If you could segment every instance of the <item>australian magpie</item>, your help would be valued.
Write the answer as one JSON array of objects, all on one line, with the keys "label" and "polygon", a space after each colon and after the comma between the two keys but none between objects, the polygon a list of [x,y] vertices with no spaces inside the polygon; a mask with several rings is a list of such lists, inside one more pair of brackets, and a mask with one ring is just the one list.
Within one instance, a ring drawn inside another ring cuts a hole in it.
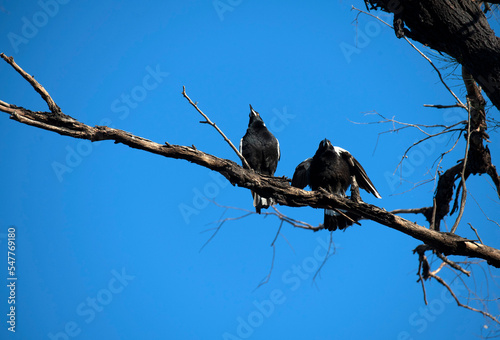
[{"label": "australian magpie", "polygon": [[[279,143],[275,136],[268,130],[259,114],[250,105],[250,109],[248,129],[240,142],[240,152],[244,157],[252,169],[259,173],[271,176],[275,173],[280,155]],[[264,198],[252,191],[253,202],[256,212],[260,214],[262,208],[267,208],[275,203],[272,198]]]},{"label": "australian magpie", "polygon": [[[309,185],[313,191],[321,188],[330,193],[339,195],[345,198],[345,193],[350,185],[356,185],[353,181],[353,177],[358,186],[380,199],[381,197],[361,165],[348,151],[338,147],[334,147],[327,138],[320,142],[319,147],[314,156],[303,161],[296,168],[292,180],[292,185],[299,188],[303,188]],[[330,230],[343,229],[352,224],[356,216],[346,213],[341,214],[329,209],[325,209],[324,216],[324,227]]]}]

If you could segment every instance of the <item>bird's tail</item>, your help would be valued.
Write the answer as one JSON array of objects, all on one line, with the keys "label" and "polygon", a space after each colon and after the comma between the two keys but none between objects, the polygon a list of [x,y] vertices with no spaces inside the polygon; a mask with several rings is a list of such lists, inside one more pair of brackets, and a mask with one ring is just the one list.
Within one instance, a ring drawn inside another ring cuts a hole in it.
[{"label": "bird's tail", "polygon": [[356,222],[356,217],[346,212],[343,212],[344,216],[334,210],[328,209],[324,209],[324,227],[330,231],[334,231],[338,229],[343,230],[352,225],[354,220]]},{"label": "bird's tail", "polygon": [[253,200],[253,204],[255,208],[257,213],[259,214],[261,213],[261,209],[266,209],[275,204],[275,202],[273,198],[265,198],[260,196],[256,193],[252,191]]}]

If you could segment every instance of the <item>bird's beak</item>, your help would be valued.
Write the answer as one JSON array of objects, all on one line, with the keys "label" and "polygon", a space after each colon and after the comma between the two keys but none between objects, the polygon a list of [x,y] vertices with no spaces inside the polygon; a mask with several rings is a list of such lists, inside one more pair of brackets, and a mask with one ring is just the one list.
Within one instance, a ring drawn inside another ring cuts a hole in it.
[{"label": "bird's beak", "polygon": [[251,104],[249,105],[250,107],[250,111],[251,109],[250,115],[253,116],[259,116],[259,113],[254,110]]}]

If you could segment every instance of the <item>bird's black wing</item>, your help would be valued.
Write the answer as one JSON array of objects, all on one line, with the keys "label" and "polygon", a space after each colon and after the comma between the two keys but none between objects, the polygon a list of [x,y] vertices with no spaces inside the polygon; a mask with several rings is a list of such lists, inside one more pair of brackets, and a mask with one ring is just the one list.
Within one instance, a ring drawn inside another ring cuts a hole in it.
[{"label": "bird's black wing", "polygon": [[309,175],[309,171],[312,159],[313,158],[308,158],[302,162],[296,167],[292,180],[292,186],[297,187],[302,189],[306,187],[306,186],[310,184]]},{"label": "bird's black wing", "polygon": [[347,161],[351,169],[353,175],[355,175],[357,183],[358,183],[359,187],[374,195],[374,196],[381,199],[381,195],[378,192],[366,173],[366,172],[359,162],[348,152],[343,149],[340,153],[343,158]]},{"label": "bird's black wing", "polygon": [[[242,138],[241,138],[239,146],[239,150],[240,154],[244,157],[248,164],[249,160],[246,158],[249,156],[248,153],[248,144],[246,138],[244,138],[248,135],[246,135]],[[243,168],[246,168],[245,163],[242,164]]]},{"label": "bird's black wing", "polygon": [[264,148],[262,152],[263,163],[261,167],[264,171],[265,169],[264,173],[270,175],[274,175],[275,171],[276,171],[278,162],[280,158],[280,153],[279,142],[275,136],[268,132],[264,144]]}]

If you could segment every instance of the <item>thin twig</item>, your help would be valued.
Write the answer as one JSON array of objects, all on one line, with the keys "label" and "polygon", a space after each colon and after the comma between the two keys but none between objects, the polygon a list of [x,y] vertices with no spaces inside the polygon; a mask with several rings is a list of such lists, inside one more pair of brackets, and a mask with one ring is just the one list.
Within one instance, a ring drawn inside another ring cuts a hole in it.
[{"label": "thin twig", "polygon": [[456,139],[452,147],[445,152],[440,155],[434,162],[432,166],[436,163],[437,159],[439,159],[438,163],[437,163],[436,167],[435,178],[437,175],[438,170],[439,172],[441,162],[443,161],[444,157],[445,156],[452,151],[453,151],[459,142],[461,137],[462,131],[460,131],[459,135]]},{"label": "thin twig", "polygon": [[[289,217],[281,213],[276,207],[277,206],[272,205],[271,208],[276,211],[274,212],[276,213],[268,212],[261,212],[261,215],[272,215],[277,217],[281,220],[285,222],[286,222],[294,227],[311,230],[316,231],[323,229],[324,229],[321,225],[316,227],[311,225],[311,224],[298,220]],[[253,212],[256,214],[258,213]]]},{"label": "thin twig", "polygon": [[54,101],[44,87],[36,81],[34,77],[25,72],[20,66],[16,64],[13,57],[7,57],[4,53],[0,53],[0,57],[2,58],[16,70],[35,90],[37,92],[41,95],[42,99],[46,102],[51,112],[56,114],[61,113],[61,109],[59,107]]},{"label": "thin twig", "polygon": [[[271,212],[267,211],[262,213],[258,216],[265,216],[263,217],[271,216],[275,216],[279,219],[293,226],[294,227],[303,229],[316,231],[324,229],[321,225],[317,227],[303,221],[297,220],[285,215],[278,210],[275,206],[271,206],[275,212]],[[258,215],[255,211],[250,210],[242,208],[222,205],[212,200],[208,200],[212,203],[217,206],[222,208],[236,210],[241,211],[247,213],[241,217],[233,218],[227,218],[222,221],[236,220],[253,214]],[[220,223],[221,221],[219,220],[211,223]]]},{"label": "thin twig", "polygon": [[258,285],[254,290],[254,291],[256,290],[263,285],[269,282],[274,266],[275,256],[275,252],[276,248],[274,244],[272,246],[273,250],[273,253],[271,265],[269,272],[264,279],[261,280],[261,281]]},{"label": "thin twig", "polygon": [[[496,221],[488,217],[471,192],[469,192],[470,197],[474,200],[480,210],[488,221],[489,221],[496,224],[496,225],[500,227],[500,224]],[[497,203],[497,202],[493,200],[493,202]]]},{"label": "thin twig", "polygon": [[479,235],[478,234],[477,229],[473,227],[471,223],[468,223],[471,229],[475,232],[476,236],[481,244],[484,244]]},{"label": "thin twig", "polygon": [[405,36],[403,38],[423,57],[428,61],[437,73],[439,77],[441,82],[452,95],[455,99],[457,102],[457,106],[461,107],[462,108],[467,109],[467,108],[462,102],[455,94],[446,83],[443,78],[440,71],[439,70],[429,58],[422,52]]},{"label": "thin twig", "polygon": [[440,109],[445,109],[452,108],[461,107],[461,106],[457,104],[452,105],[448,105],[430,104],[425,104],[422,106],[427,107],[428,107]]},{"label": "thin twig", "polygon": [[434,278],[440,283],[448,290],[455,300],[458,306],[459,306],[481,314],[484,316],[489,318],[495,322],[499,324],[500,324],[499,320],[489,313],[469,306],[461,303],[451,288],[443,279],[438,276],[433,274],[434,273],[429,273],[430,276]]},{"label": "thin twig", "polygon": [[436,252],[436,256],[440,258],[443,262],[444,263],[448,264],[451,267],[461,272],[470,277],[471,272],[463,268],[455,262],[450,260],[445,256],[439,252]]},{"label": "thin twig", "polygon": [[[424,227],[400,217],[389,213],[385,209],[364,203],[355,203],[348,199],[315,191],[311,192],[292,187],[282,178],[263,176],[253,171],[245,170],[234,162],[185,146],[172,144],[169,146],[153,142],[140,136],[121,130],[104,126],[89,126],[71,117],[54,114],[48,119],[46,112],[36,112],[16,105],[16,113],[8,113],[10,117],[18,122],[50,131],[66,136],[88,140],[94,142],[107,140],[122,144],[134,149],[168,158],[182,159],[220,173],[230,180],[232,184],[243,188],[276,193],[275,198],[279,204],[293,207],[300,206],[309,206],[313,208],[324,208],[325,204],[344,208],[349,211],[355,211],[366,218],[403,233],[423,242],[432,244],[447,254],[468,256],[487,260],[489,265],[500,268],[500,250],[468,240],[452,234],[441,233]],[[320,230],[325,228],[303,224],[298,227],[314,231]]]},{"label": "thin twig", "polygon": [[11,114],[15,113],[16,109],[16,106],[5,102],[1,100],[0,101],[0,110],[4,112],[11,113]]},{"label": "thin twig", "polygon": [[[230,221],[238,220],[246,217],[250,215],[250,213],[246,213],[248,214],[245,214],[235,218],[226,218],[222,220],[220,219],[217,221],[219,224],[215,231],[210,237],[203,245],[200,249],[199,252],[200,252],[209,244],[219,231],[225,222]],[[223,216],[228,209],[227,207],[226,210],[222,213],[221,217]]]},{"label": "thin twig", "polygon": [[[314,282],[316,277],[319,275],[321,270],[330,256],[334,255],[336,251],[335,246],[333,242],[333,232],[330,232],[330,239],[329,244],[326,255],[318,269],[313,277],[312,281]],[[330,250],[332,246],[333,244],[333,251],[330,255]]]},{"label": "thin twig", "polygon": [[461,173],[462,194],[460,206],[459,213],[455,222],[450,232],[454,234],[460,222],[464,212],[467,194],[466,181],[465,174],[467,166],[468,155],[469,151],[470,144],[471,126],[470,128],[471,122],[471,111],[470,102],[468,99],[468,118],[467,135],[467,139],[465,151],[465,156],[463,162],[463,167]]},{"label": "thin twig", "polygon": [[11,107],[11,104],[5,102],[1,100],[0,101],[0,105],[8,107]]},{"label": "thin twig", "polygon": [[426,184],[435,180],[435,177],[419,181],[414,183],[410,181],[400,178],[401,183],[403,181],[410,183],[413,183],[413,187],[410,188],[404,191],[388,195],[391,196],[393,196],[402,195],[415,189]]},{"label": "thin twig", "polygon": [[417,280],[421,282],[421,284],[423,292],[423,296],[425,305],[428,305],[428,303],[426,295],[425,285],[424,280],[421,274],[422,265],[422,261],[419,261],[419,266],[417,274],[418,274],[419,278],[419,280]]},{"label": "thin twig", "polygon": [[[358,122],[352,121],[348,119],[351,123],[362,125],[367,125],[385,123],[392,123],[393,129],[380,133],[380,134],[392,132],[398,132],[401,130],[412,127],[417,129],[428,136],[435,136],[428,133],[421,128],[433,128],[440,127],[445,130],[449,130],[454,127],[458,125],[467,122],[465,121],[461,121],[449,126],[442,124],[431,124],[433,125],[401,122],[396,120],[394,118],[387,118],[383,115],[375,111],[371,111],[366,113],[366,115],[371,115],[375,114],[382,118],[382,120],[373,122]],[[403,126],[396,129],[396,124]]]},{"label": "thin twig", "polygon": [[414,214],[423,213],[429,209],[426,207],[422,207],[424,208],[420,208],[402,209],[397,209],[390,211],[393,214],[405,214],[412,213]]},{"label": "thin twig", "polygon": [[16,113],[16,109],[12,108],[11,106],[7,106],[0,104],[0,111],[6,112],[7,113],[14,114]]},{"label": "thin twig", "polygon": [[351,11],[352,10],[356,10],[360,12],[370,16],[378,20],[387,26],[391,28],[393,28],[392,26],[383,20],[379,18],[380,17],[374,15],[370,13],[359,9],[352,5]]},{"label": "thin twig", "polygon": [[[270,270],[268,274],[259,284],[255,289],[254,291],[260,287],[268,282],[271,276],[273,270],[275,258],[275,243],[280,233],[284,220],[281,220],[280,225],[276,234],[271,244],[271,246],[273,249],[273,254],[271,266]],[[288,240],[284,239],[287,241],[288,244]]]},{"label": "thin twig", "polygon": [[357,225],[361,226],[361,224],[357,221],[350,217],[340,210],[336,208],[332,208],[332,210],[333,210],[338,213],[338,214],[342,216],[350,222]]},{"label": "thin twig", "polygon": [[[418,53],[428,61],[437,73],[439,77],[441,82],[452,95],[455,99],[457,101],[457,105],[462,108],[467,109],[467,108],[454,93],[446,83],[443,78],[440,71],[439,70],[429,58],[422,52],[405,36],[403,36],[407,43],[411,45]],[[360,12],[373,17],[381,22],[391,28],[393,28],[392,26],[383,20],[376,16],[352,6],[352,9],[356,10]]]},{"label": "thin twig", "polygon": [[[367,125],[371,124],[375,124],[392,123],[392,129],[385,131],[379,133],[379,137],[377,139],[377,145],[378,143],[378,139],[381,134],[398,132],[404,129],[411,128],[415,128],[427,136],[415,142],[405,150],[405,151],[394,171],[395,174],[401,166],[404,161],[407,157],[408,153],[415,147],[420,144],[432,138],[437,137],[444,134],[458,132],[462,133],[463,129],[461,128],[459,129],[454,127],[464,124],[468,121],[461,121],[449,126],[441,124],[428,125],[424,124],[407,123],[396,120],[393,118],[387,118],[381,114],[377,112],[369,113],[370,114],[376,114],[383,119],[378,121],[372,122],[357,122],[351,121],[352,123],[357,124]],[[423,129],[437,128],[438,127],[443,129],[437,133],[431,134]],[[395,126],[400,125],[400,128]],[[434,179],[436,178],[434,175]],[[413,190],[413,188],[409,190]]]},{"label": "thin twig", "polygon": [[276,235],[271,244],[271,246],[275,246],[274,245],[277,239],[280,234],[281,229],[284,221],[282,220],[281,219],[280,225],[276,234]]},{"label": "thin twig", "polygon": [[437,208],[437,202],[435,196],[433,199],[433,209],[431,221],[430,225],[430,229],[436,230],[435,229],[435,220]]},{"label": "thin twig", "polygon": [[434,274],[436,274],[440,272],[446,265],[446,263],[445,262],[441,262],[441,263],[438,268],[434,271],[431,272]]},{"label": "thin twig", "polygon": [[294,254],[295,254],[295,251],[292,245],[289,240],[288,240],[284,234],[280,233],[281,237],[283,238]]},{"label": "thin twig", "polygon": [[[452,129],[448,130],[446,129],[438,133],[431,135],[419,140],[420,141],[415,142],[409,147],[406,149],[403,155],[394,172],[395,174],[397,170],[399,168],[403,162],[407,157],[407,155],[412,148],[429,139],[443,134],[457,131],[461,131],[463,129]],[[461,122],[456,124],[454,125],[461,124]]]},{"label": "thin twig", "polygon": [[215,123],[211,121],[209,117],[200,110],[197,104],[198,103],[194,103],[187,94],[185,90],[185,86],[183,86],[183,90],[182,94],[195,109],[204,117],[206,121],[202,121],[201,123],[205,123],[210,125],[215,128],[224,139],[230,146],[241,160],[245,167],[249,169],[251,169],[251,168],[248,163],[244,157],[228,138],[226,136]]}]

